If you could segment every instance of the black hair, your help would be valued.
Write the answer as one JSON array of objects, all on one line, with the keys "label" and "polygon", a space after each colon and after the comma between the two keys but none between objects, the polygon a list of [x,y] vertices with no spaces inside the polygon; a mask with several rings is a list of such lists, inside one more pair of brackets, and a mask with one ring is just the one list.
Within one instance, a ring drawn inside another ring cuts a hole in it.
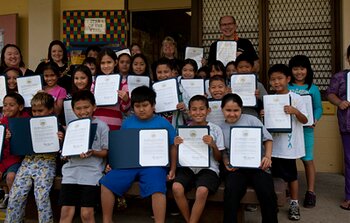
[{"label": "black hair", "polygon": [[96,62],[96,58],[92,57],[86,57],[83,62],[82,64],[84,65],[88,64],[92,64],[97,65]]},{"label": "black hair", "polygon": [[239,55],[236,59],[234,64],[237,69],[238,64],[243,61],[245,61],[249,63],[253,68],[254,66],[254,60],[250,55],[246,53],[243,53]]},{"label": "black hair", "polygon": [[224,77],[220,75],[215,75],[212,77],[210,77],[209,82],[209,87],[213,81],[222,81],[225,85],[226,87],[226,82]]},{"label": "black hair", "polygon": [[271,77],[272,73],[279,72],[283,74],[287,77],[288,77],[292,76],[291,71],[288,66],[287,66],[284,64],[276,64],[272,66],[271,66],[268,71],[268,77]]},{"label": "black hair", "polygon": [[[117,65],[117,61],[118,57],[117,58],[116,54],[112,49],[107,47],[108,48],[103,48],[99,53],[96,59],[97,69],[96,75],[97,74],[103,74],[103,72],[101,70],[101,61],[103,57],[107,55],[107,56],[111,57],[113,61],[115,61],[116,64]],[[114,72],[116,71],[116,67],[118,66],[116,66],[114,67]]]},{"label": "black hair", "polygon": [[208,65],[209,69],[209,71],[210,73],[213,68],[216,70],[221,71],[222,71],[224,77],[226,80],[226,70],[224,65],[221,61],[217,60],[214,61]]},{"label": "black hair", "polygon": [[4,99],[8,97],[13,98],[16,102],[17,104],[21,106],[21,105],[23,106],[25,105],[25,101],[23,97],[19,94],[15,92],[11,92],[7,94],[6,94],[4,98]]},{"label": "black hair", "polygon": [[0,62],[1,67],[6,68],[8,67],[5,62],[5,53],[7,49],[7,48],[11,47],[16,48],[19,53],[20,57],[20,62],[19,67],[25,67],[25,65],[23,61],[23,57],[20,49],[17,45],[13,44],[7,44],[2,48],[1,53],[1,64]]},{"label": "black hair", "polygon": [[189,101],[188,106],[189,110],[191,107],[191,103],[195,101],[200,101],[204,102],[204,103],[207,109],[208,107],[209,109],[209,103],[207,97],[206,97],[202,95],[194,95]]},{"label": "black hair", "polygon": [[204,72],[206,75],[204,79],[207,79],[209,76],[209,67],[207,66],[201,66],[203,67],[199,68],[196,74],[196,78],[202,78],[198,75],[200,72]]},{"label": "black hair", "polygon": [[60,71],[59,67],[55,62],[51,61],[46,63],[45,63],[42,68],[42,72],[43,74],[45,70],[52,70],[57,77],[60,77]]},{"label": "black hair", "polygon": [[65,65],[68,61],[68,58],[67,51],[66,47],[62,41],[58,40],[53,40],[50,44],[48,48],[48,59],[53,62],[54,62],[51,55],[52,47],[55,45],[59,45],[63,51],[63,56],[62,61]]},{"label": "black hair", "polygon": [[230,93],[226,94],[222,99],[221,106],[221,108],[225,108],[224,107],[227,103],[231,101],[238,104],[238,105],[241,109],[243,106],[243,102],[241,98],[238,94]]},{"label": "black hair", "polygon": [[[305,78],[305,82],[308,86],[307,90],[309,90],[313,82],[314,71],[312,69],[310,61],[308,57],[304,55],[297,55],[293,57],[292,57],[289,62],[289,67],[292,72],[292,68],[297,67],[302,67],[307,69],[307,74]],[[291,77],[290,85],[294,85],[292,84],[295,83],[295,78],[293,74]]]},{"label": "black hair", "polygon": [[153,79],[155,82],[158,81],[157,75],[157,71],[156,73],[158,66],[163,65],[167,65],[165,66],[169,67],[170,70],[173,70],[173,64],[170,59],[169,59],[165,57],[161,57],[157,62],[156,64],[156,68],[154,73],[153,74]]},{"label": "black hair", "polygon": [[189,64],[193,67],[194,71],[194,73],[196,73],[198,69],[198,66],[196,61],[192,59],[188,58],[189,59],[185,59],[183,63],[183,65],[181,69],[182,70],[185,65]]},{"label": "black hair", "polygon": [[78,65],[72,74],[71,78],[72,84],[72,93],[79,91],[77,87],[75,86],[74,81],[74,80],[76,73],[80,71],[80,72],[85,73],[88,79],[87,90],[90,90],[92,83],[92,75],[90,70],[87,66],[83,65]]},{"label": "black hair", "polygon": [[92,105],[96,105],[95,97],[94,97],[93,93],[89,90],[84,90],[76,92],[72,95],[72,98],[71,105],[74,110],[74,105],[79,101],[89,101]]},{"label": "black hair", "polygon": [[89,45],[85,51],[85,56],[88,57],[88,54],[90,51],[94,51],[98,53],[102,50],[101,49],[98,45],[91,45],[90,47]]},{"label": "black hair", "polygon": [[130,70],[132,74],[135,74],[133,68],[132,63],[133,65],[133,63],[136,58],[140,58],[143,59],[144,62],[146,66],[145,68],[145,72],[142,74],[140,75],[145,76],[149,76],[149,64],[145,55],[143,54],[136,54],[132,57]]},{"label": "black hair", "polygon": [[134,104],[143,102],[148,101],[152,106],[155,105],[156,101],[156,94],[154,90],[146,86],[142,86],[135,88],[131,93],[131,106],[133,109]]}]

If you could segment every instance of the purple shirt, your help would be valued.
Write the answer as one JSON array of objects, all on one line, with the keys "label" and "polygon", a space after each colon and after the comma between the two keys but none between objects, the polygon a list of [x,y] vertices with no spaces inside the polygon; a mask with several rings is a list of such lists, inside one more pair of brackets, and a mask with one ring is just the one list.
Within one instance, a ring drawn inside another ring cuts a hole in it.
[{"label": "purple shirt", "polygon": [[[327,95],[332,94],[334,94],[342,100],[347,100],[347,89],[346,84],[347,86],[346,80],[346,76],[349,71],[348,70],[344,70],[333,75],[331,79],[330,84],[327,90]],[[339,129],[341,133],[346,133],[344,132],[350,133],[350,107],[346,108],[348,109],[342,110],[338,108],[337,111]]]}]

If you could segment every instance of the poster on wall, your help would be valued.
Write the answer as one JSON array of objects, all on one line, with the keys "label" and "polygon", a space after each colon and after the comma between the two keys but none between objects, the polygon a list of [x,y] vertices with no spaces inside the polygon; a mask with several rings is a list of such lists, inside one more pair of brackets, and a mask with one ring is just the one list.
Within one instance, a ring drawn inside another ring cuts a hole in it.
[{"label": "poster on wall", "polygon": [[106,22],[105,18],[85,18],[84,23],[84,32],[86,35],[91,34],[106,34]]}]

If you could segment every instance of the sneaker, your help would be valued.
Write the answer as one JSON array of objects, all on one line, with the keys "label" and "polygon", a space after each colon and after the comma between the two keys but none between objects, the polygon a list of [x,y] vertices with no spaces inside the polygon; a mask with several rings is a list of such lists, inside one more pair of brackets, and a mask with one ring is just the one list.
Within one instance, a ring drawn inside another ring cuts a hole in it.
[{"label": "sneaker", "polygon": [[246,204],[245,211],[251,212],[253,212],[257,211],[257,205],[249,204],[247,206]]},{"label": "sneaker", "polygon": [[314,208],[316,204],[316,196],[314,192],[308,191],[305,194],[305,196],[303,206],[306,208]]},{"label": "sneaker", "polygon": [[0,200],[0,209],[6,209],[7,208],[9,196],[6,196],[6,194],[2,200]]},{"label": "sneaker", "polygon": [[297,221],[300,220],[300,213],[299,206],[298,204],[293,202],[291,205],[290,203],[288,216],[289,220]]}]

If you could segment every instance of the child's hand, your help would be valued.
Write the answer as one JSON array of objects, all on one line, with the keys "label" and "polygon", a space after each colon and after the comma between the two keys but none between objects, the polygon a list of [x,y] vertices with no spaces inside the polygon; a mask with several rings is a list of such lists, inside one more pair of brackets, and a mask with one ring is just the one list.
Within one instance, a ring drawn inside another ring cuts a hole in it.
[{"label": "child's hand", "polygon": [[8,140],[10,139],[12,135],[11,134],[10,130],[8,129],[6,129],[5,139]]},{"label": "child's hand", "polygon": [[177,104],[177,107],[176,105],[177,110],[183,111],[187,108],[186,107],[184,102],[181,102]]},{"label": "child's hand", "polygon": [[239,168],[236,168],[232,167],[230,163],[226,163],[228,164],[225,164],[226,171],[227,170],[231,172],[233,172],[237,170]]},{"label": "child's hand", "polygon": [[127,92],[123,90],[118,90],[118,97],[119,97],[125,102],[127,102],[129,100],[129,96],[128,92]]},{"label": "child's hand", "polygon": [[93,155],[93,150],[87,150],[89,151],[85,153],[81,153],[80,156],[80,158],[85,159],[83,158],[88,158]]},{"label": "child's hand", "polygon": [[174,139],[174,145],[177,146],[182,143],[183,143],[183,139],[179,136],[176,136]]},{"label": "child's hand", "polygon": [[167,176],[167,181],[173,180],[175,177],[175,171],[171,170],[170,170]]},{"label": "child's hand", "polygon": [[110,172],[112,169],[110,165],[108,164],[107,164],[104,171],[106,173]]},{"label": "child's hand", "polygon": [[206,136],[203,136],[202,141],[203,139],[203,142],[211,147],[215,145],[215,143],[212,136],[208,135],[204,135]]},{"label": "child's hand", "polygon": [[340,101],[342,102],[338,104],[338,106],[341,110],[345,110],[346,109],[350,106],[350,102],[349,102],[345,100],[342,100],[344,101]]},{"label": "child's hand", "polygon": [[64,133],[60,131],[57,133],[59,141],[62,142],[64,138]]},{"label": "child's hand", "polygon": [[258,98],[260,97],[260,93],[259,89],[256,89],[255,92],[255,97]]},{"label": "child's hand", "polygon": [[284,108],[284,112],[287,114],[297,114],[298,112],[298,110],[294,107],[289,105],[285,105]]},{"label": "child's hand", "polygon": [[270,168],[272,163],[271,158],[264,156],[261,162],[260,167],[262,170],[265,170],[269,168],[269,166]]},{"label": "child's hand", "polygon": [[63,156],[62,155],[61,160],[66,161],[68,161],[70,158],[70,156]]},{"label": "child's hand", "polygon": [[204,58],[202,58],[201,61],[202,67],[207,65],[207,60]]}]

